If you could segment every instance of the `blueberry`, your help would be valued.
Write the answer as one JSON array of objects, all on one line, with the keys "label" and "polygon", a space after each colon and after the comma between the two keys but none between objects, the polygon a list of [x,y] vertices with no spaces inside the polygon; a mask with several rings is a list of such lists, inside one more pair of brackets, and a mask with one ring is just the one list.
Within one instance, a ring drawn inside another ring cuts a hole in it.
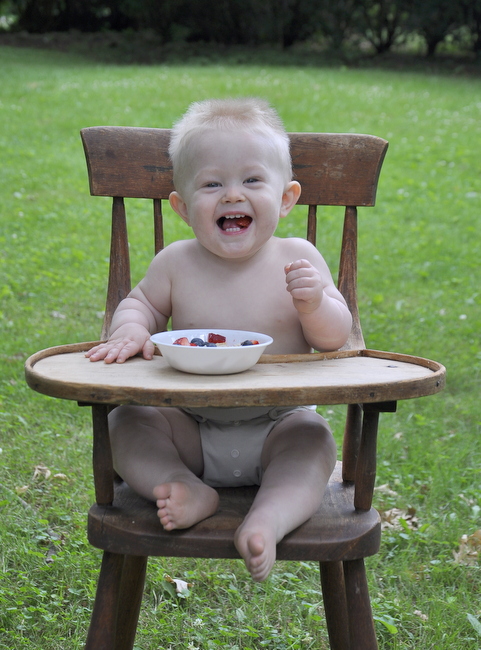
[{"label": "blueberry", "polygon": [[242,345],[240,346],[248,346],[253,345],[253,342],[250,340],[246,340],[240,344]]},{"label": "blueberry", "polygon": [[194,338],[191,340],[191,344],[193,344],[199,347],[202,347],[206,345],[206,344],[202,339],[198,338]]},{"label": "blueberry", "polygon": [[205,345],[205,347],[217,347],[216,343],[207,342],[203,345]]}]

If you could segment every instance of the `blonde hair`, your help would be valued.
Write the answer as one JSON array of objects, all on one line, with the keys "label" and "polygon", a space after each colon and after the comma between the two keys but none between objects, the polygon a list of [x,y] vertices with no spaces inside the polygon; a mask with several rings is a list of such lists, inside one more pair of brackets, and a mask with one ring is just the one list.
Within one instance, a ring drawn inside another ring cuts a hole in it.
[{"label": "blonde hair", "polygon": [[238,130],[261,134],[269,138],[279,158],[279,163],[285,176],[286,183],[292,179],[292,166],[290,152],[290,142],[281,119],[275,110],[264,100],[257,98],[233,98],[231,99],[213,99],[192,103],[179,121],[175,123],[172,129],[169,152],[173,167],[174,185],[177,187],[181,179],[187,156],[188,145],[195,136],[206,130],[213,129],[228,131],[234,131]]}]

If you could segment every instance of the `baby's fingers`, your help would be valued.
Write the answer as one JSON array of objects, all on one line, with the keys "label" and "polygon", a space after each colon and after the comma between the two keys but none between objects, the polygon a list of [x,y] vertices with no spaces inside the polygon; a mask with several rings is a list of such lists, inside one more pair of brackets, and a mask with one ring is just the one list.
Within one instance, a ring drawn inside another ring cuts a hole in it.
[{"label": "baby's fingers", "polygon": [[308,260],[304,259],[300,259],[286,265],[284,268],[286,274],[287,274],[292,271],[295,271],[301,269],[305,269],[310,268],[313,266],[312,265]]},{"label": "baby's fingers", "polygon": [[[288,290],[291,291],[292,289],[307,286],[317,286],[321,280],[319,271],[307,262],[308,265],[298,266],[298,263],[293,263],[289,265],[289,269],[286,273],[286,281]],[[304,260],[300,260],[300,262],[304,262]]]},{"label": "baby's fingers", "polygon": [[148,360],[152,359],[154,355],[155,346],[150,339],[146,341],[142,350],[143,357]]},{"label": "baby's fingers", "polygon": [[111,348],[107,354],[104,359],[105,363],[113,363],[111,362],[123,363],[129,358],[136,355],[140,351],[138,343],[134,341],[130,340],[122,340],[117,343]]},{"label": "baby's fingers", "polygon": [[85,353],[85,357],[90,359],[92,361],[96,361],[104,359],[108,352],[109,348],[106,344],[100,344],[95,346],[89,350]]},{"label": "baby's fingers", "polygon": [[115,361],[118,363],[122,363],[139,352],[139,347],[137,343],[128,339],[122,339],[120,340],[110,341],[95,347],[85,354],[92,362],[102,360],[106,363],[111,363]]}]

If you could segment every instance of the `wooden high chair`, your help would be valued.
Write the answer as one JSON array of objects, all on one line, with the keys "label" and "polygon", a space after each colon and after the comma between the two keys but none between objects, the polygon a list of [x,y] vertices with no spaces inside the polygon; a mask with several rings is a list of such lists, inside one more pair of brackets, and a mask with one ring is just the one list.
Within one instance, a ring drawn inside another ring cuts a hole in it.
[{"label": "wooden high chair", "polygon": [[[379,513],[371,506],[376,470],[376,440],[379,412],[395,411],[396,401],[436,393],[444,387],[445,368],[438,363],[421,358],[365,349],[358,313],[356,289],[357,253],[357,206],[373,206],[387,142],[370,135],[296,133],[290,135],[295,176],[302,186],[301,203],[308,206],[307,238],[316,243],[316,205],[345,206],[338,283],[352,313],[354,322],[350,339],[342,351],[324,354],[263,356],[260,363],[243,373],[218,377],[191,375],[170,369],[160,355],[149,361],[136,357],[123,364],[92,363],[83,356],[93,342],[51,348],[35,354],[25,363],[28,385],[42,393],[92,406],[94,435],[93,456],[96,502],[88,514],[88,534],[91,544],[105,551],[86,646],[90,650],[125,650],[133,648],[148,556],[239,558],[233,542],[234,532],[248,510],[256,488],[221,489],[219,513],[187,529],[165,532],[158,521],[155,504],[140,498],[114,474],[110,450],[107,415],[114,404],[178,406],[253,406],[258,405],[347,404],[347,414],[342,452],[343,462],[337,464],[319,511],[308,521],[286,536],[277,548],[277,560],[318,561],[330,645],[333,650],[374,650],[377,646],[363,560],[379,550],[381,530]],[[155,251],[163,247],[161,199],[166,199],[173,188],[168,154],[169,130],[126,127],[95,127],[82,130],[92,196],[113,196],[110,276],[102,340],[107,337],[114,309],[130,290],[129,256],[124,197],[153,199]]]}]

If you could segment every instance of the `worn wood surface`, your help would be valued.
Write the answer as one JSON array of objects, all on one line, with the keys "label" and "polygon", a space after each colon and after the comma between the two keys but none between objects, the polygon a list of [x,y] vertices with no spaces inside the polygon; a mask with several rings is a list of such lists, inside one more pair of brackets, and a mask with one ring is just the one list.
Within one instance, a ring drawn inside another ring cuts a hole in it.
[{"label": "worn wood surface", "polygon": [[350,649],[349,630],[349,623],[344,578],[343,562],[332,562],[326,563],[320,562],[320,574],[326,622],[329,636],[330,646],[332,650],[341,650]]},{"label": "worn wood surface", "polygon": [[[301,183],[302,191],[299,203],[305,205],[371,206],[375,203],[378,179],[388,145],[386,140],[372,135],[316,133],[290,133],[291,153],[295,178]],[[170,135],[170,129],[105,126],[84,128],[81,133],[87,159],[91,194],[97,196],[110,196],[158,199],[166,199],[173,189],[172,178],[172,167],[167,152]]]},{"label": "worn wood surface", "polygon": [[245,372],[231,375],[214,376],[189,374],[172,369],[161,356],[156,356],[150,361],[137,357],[120,364],[91,363],[83,353],[93,344],[87,343],[50,349],[36,354],[26,362],[26,380],[34,390],[55,397],[93,403],[129,404],[175,406],[230,406],[320,404],[349,404],[414,398],[439,392],[444,386],[445,370],[441,364],[420,358],[367,350],[311,355],[297,355],[291,361],[288,355],[275,356]]},{"label": "worn wood surface", "polygon": [[344,650],[377,650],[378,647],[375,632],[364,562],[362,558],[351,561],[347,561],[343,563],[345,588],[347,603],[349,626],[350,645]]},{"label": "worn wood surface", "polygon": [[[234,545],[234,534],[250,507],[257,488],[220,488],[220,505],[217,513],[188,529],[165,532],[159,524],[155,504],[138,496],[122,482],[117,488],[113,505],[109,507],[93,506],[89,514],[89,540],[95,546],[114,553],[161,556],[236,558],[240,557]],[[361,513],[353,508],[353,486],[342,482],[341,465],[339,462],[331,479],[321,506],[312,518],[287,535],[277,546],[277,559],[331,561],[361,558],[374,554],[378,551],[380,540],[380,517],[374,509]]]}]

